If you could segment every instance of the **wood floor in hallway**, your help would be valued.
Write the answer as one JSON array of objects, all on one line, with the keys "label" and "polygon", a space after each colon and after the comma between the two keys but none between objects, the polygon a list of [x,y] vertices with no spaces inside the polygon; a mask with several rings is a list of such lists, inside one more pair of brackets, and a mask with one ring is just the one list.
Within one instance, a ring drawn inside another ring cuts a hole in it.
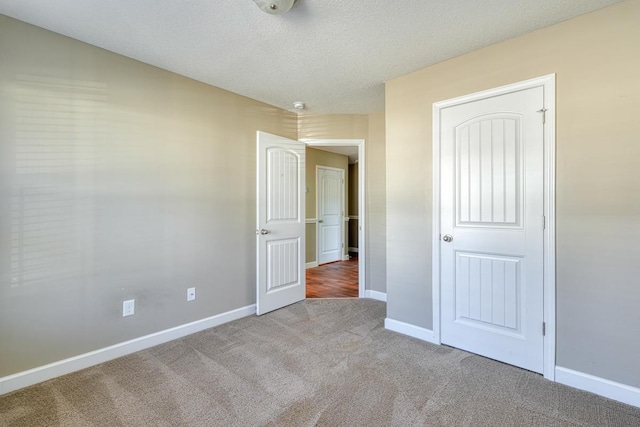
[{"label": "wood floor in hallway", "polygon": [[306,298],[330,298],[353,297],[358,297],[358,258],[353,258],[347,261],[341,261],[325,264],[318,267],[306,269]]}]

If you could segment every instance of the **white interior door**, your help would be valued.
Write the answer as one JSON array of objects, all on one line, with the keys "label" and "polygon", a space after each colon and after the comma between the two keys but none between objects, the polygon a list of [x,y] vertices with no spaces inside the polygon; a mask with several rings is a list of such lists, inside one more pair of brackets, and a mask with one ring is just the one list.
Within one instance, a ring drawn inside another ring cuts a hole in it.
[{"label": "white interior door", "polygon": [[305,180],[305,144],[263,132],[257,132],[257,314],[260,315],[299,301],[305,299],[305,244],[304,240],[305,226],[304,200]]},{"label": "white interior door", "polygon": [[344,170],[331,167],[317,166],[317,176],[318,244],[318,263],[321,264],[341,260],[343,251],[343,242],[344,196],[343,192],[344,182]]},{"label": "white interior door", "polygon": [[543,87],[535,87],[442,109],[440,118],[441,186],[440,252],[441,266],[441,339],[443,343],[537,372],[543,372],[543,288],[544,200],[543,115],[538,112],[544,106]]}]

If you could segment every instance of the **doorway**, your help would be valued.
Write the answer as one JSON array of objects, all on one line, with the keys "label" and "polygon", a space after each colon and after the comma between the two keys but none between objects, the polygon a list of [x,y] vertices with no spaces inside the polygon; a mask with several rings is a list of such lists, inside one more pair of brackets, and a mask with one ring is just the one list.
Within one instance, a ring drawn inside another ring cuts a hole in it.
[{"label": "doorway", "polygon": [[555,284],[553,168],[555,131],[555,76],[551,75],[434,104],[434,214],[433,281],[434,337],[436,341],[544,374],[546,378],[553,379],[555,360]]},{"label": "doorway", "polygon": [[[365,215],[364,140],[303,140],[308,148],[342,155],[351,164],[348,168],[346,160],[341,168],[345,175],[339,179],[344,179],[342,205],[340,212],[340,224],[342,240],[339,257],[326,258],[323,253],[325,248],[331,247],[332,239],[327,240],[323,230],[326,220],[323,216],[324,212],[321,207],[322,189],[321,180],[317,179],[318,184],[308,183],[307,192],[307,200],[317,197],[317,203],[312,210],[307,203],[306,229],[308,258],[307,259],[307,297],[364,297],[365,271],[365,244],[364,221]],[[345,196],[349,193],[348,186],[351,181],[357,181],[355,203],[351,203]],[[320,170],[323,165],[307,163],[307,167]],[[306,177],[318,176],[309,169]],[[349,169],[356,174],[354,179],[349,173]],[[332,223],[334,230],[338,228]]]}]

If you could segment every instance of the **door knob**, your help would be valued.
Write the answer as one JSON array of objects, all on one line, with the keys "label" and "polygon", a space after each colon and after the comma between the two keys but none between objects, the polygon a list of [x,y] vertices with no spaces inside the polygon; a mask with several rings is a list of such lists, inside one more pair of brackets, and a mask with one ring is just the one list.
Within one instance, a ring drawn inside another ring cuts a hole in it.
[{"label": "door knob", "polygon": [[442,237],[443,242],[444,241],[446,242],[450,242],[454,239],[453,238],[451,235],[447,234]]},{"label": "door knob", "polygon": [[270,231],[265,229],[260,229],[262,230],[256,230],[256,234],[266,235],[270,233]]}]

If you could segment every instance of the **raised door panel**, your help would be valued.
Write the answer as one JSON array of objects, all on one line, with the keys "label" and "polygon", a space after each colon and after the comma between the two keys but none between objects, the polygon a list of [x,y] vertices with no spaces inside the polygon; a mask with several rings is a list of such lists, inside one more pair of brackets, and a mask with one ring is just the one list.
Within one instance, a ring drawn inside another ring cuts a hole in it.
[{"label": "raised door panel", "polygon": [[491,114],[462,124],[455,129],[456,199],[456,226],[463,227],[521,228],[523,211],[522,182],[521,116],[514,114]]},{"label": "raised door panel", "polygon": [[268,182],[266,187],[267,195],[266,199],[267,203],[267,223],[275,221],[300,221],[299,202],[299,167],[300,159],[297,153],[287,150],[283,150],[279,148],[272,148],[267,150],[267,167],[266,175]]},{"label": "raised door panel", "polygon": [[300,238],[270,241],[267,244],[267,293],[280,288],[299,284],[300,280],[300,272],[299,268],[300,262],[299,258],[300,250]]},{"label": "raised door panel", "polygon": [[497,332],[519,333],[521,328],[522,307],[524,302],[522,292],[522,259],[517,257],[494,256],[473,253],[457,252],[455,260],[455,321],[473,327],[485,329],[489,328]]}]

